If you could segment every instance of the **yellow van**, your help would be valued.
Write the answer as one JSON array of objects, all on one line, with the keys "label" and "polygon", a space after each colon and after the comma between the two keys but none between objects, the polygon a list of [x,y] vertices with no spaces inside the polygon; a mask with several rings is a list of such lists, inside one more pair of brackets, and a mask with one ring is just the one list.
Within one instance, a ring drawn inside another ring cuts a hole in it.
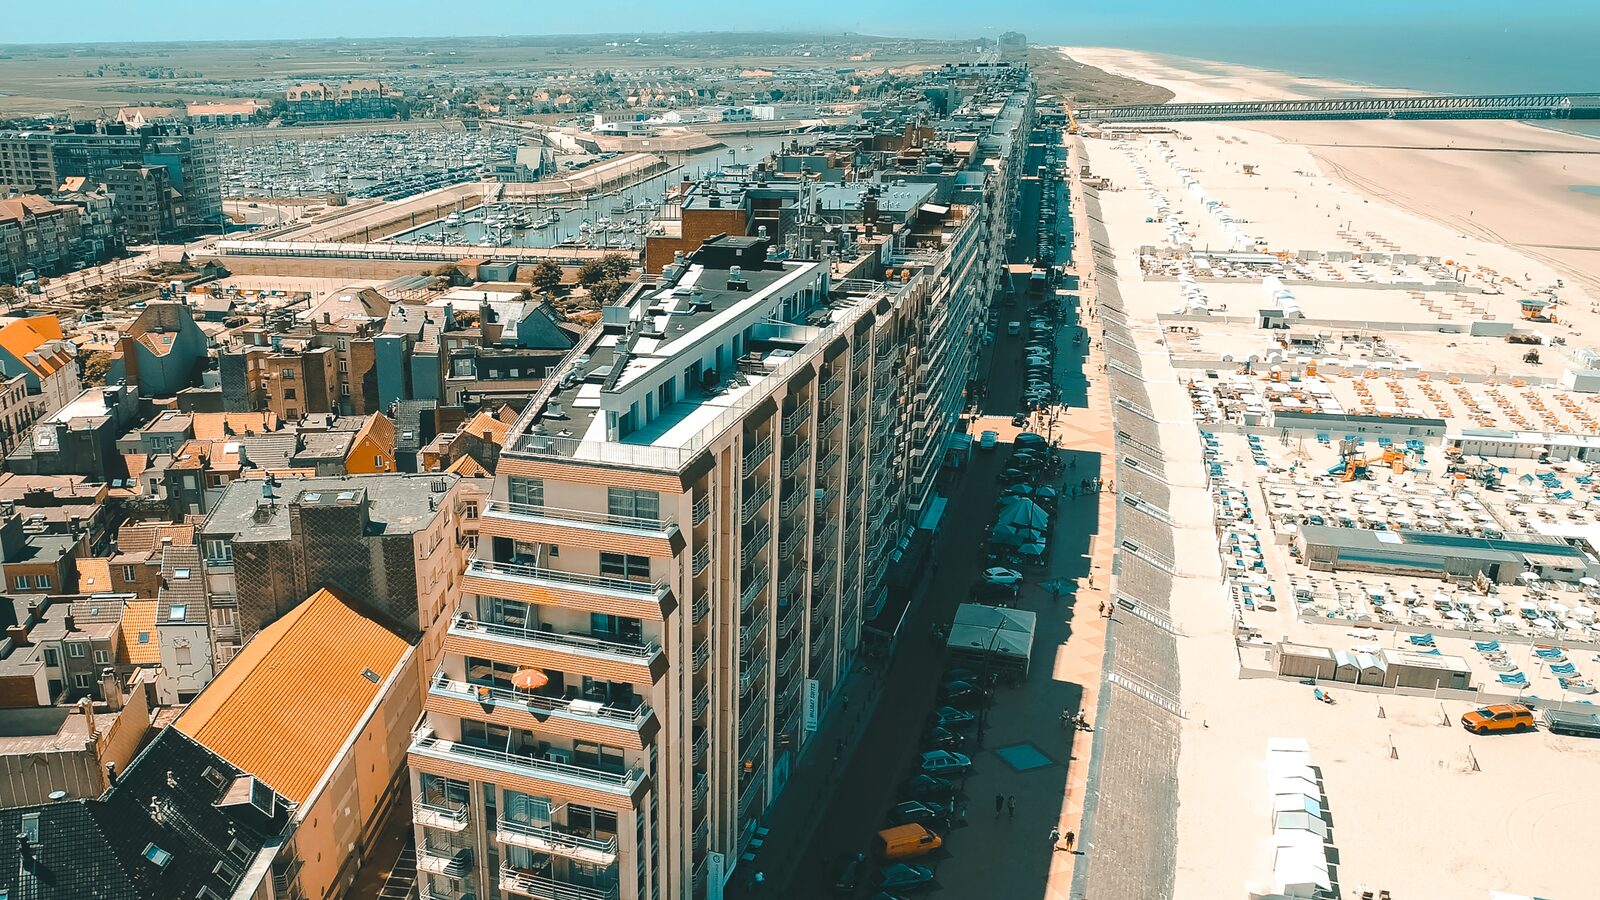
[{"label": "yellow van", "polygon": [[906,824],[882,830],[876,835],[875,848],[879,858],[886,860],[894,860],[916,858],[936,850],[942,846],[942,837],[922,824]]}]

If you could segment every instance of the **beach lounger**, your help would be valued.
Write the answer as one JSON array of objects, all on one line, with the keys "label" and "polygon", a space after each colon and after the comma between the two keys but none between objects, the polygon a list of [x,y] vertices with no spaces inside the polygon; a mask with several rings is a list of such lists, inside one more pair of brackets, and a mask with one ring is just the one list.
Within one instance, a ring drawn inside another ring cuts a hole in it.
[{"label": "beach lounger", "polygon": [[1411,644],[1421,647],[1432,647],[1435,643],[1435,637],[1430,633],[1419,635],[1411,635],[1408,639]]},{"label": "beach lounger", "polygon": [[1550,671],[1556,675],[1572,677],[1578,675],[1578,671],[1574,663],[1567,663],[1554,665],[1550,666]]},{"label": "beach lounger", "polygon": [[1514,673],[1502,673],[1498,675],[1498,679],[1502,684],[1515,687],[1524,687],[1528,685],[1528,680],[1525,674],[1520,672]]},{"label": "beach lounger", "polygon": [[1564,659],[1565,655],[1563,650],[1558,647],[1536,647],[1534,651],[1535,655],[1542,659],[1549,660],[1560,659]]},{"label": "beach lounger", "polygon": [[1481,653],[1489,653],[1501,650],[1500,643],[1496,640],[1485,642],[1475,642],[1475,648]]}]

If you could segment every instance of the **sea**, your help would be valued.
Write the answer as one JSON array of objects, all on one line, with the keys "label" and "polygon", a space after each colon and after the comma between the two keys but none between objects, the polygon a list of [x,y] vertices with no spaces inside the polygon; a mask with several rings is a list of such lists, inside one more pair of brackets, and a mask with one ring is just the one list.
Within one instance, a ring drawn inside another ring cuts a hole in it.
[{"label": "sea", "polygon": [[[1310,77],[1446,94],[1513,94],[1523,92],[1600,92],[1600,67],[1594,51],[1600,43],[1600,19],[1592,13],[1572,18],[1530,17],[1512,27],[1446,20],[1391,22],[1368,17],[1360,24],[1293,25],[1187,24],[1183,27],[1100,28],[1072,35],[1067,43],[1108,46],[1243,65]],[[1600,137],[1600,120],[1541,123],[1565,130]]]}]

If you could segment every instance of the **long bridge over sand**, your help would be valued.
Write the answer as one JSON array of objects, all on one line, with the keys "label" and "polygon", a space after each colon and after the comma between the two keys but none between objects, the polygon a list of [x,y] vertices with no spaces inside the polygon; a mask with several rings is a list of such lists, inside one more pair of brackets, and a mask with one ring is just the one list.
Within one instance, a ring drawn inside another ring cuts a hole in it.
[{"label": "long bridge over sand", "polygon": [[1446,119],[1513,119],[1517,120],[1600,119],[1600,93],[1531,93],[1510,95],[1363,97],[1199,103],[1150,104],[1122,106],[1079,107],[1074,110],[1078,121],[1104,124],[1263,120],[1346,120],[1369,119],[1423,120]]}]

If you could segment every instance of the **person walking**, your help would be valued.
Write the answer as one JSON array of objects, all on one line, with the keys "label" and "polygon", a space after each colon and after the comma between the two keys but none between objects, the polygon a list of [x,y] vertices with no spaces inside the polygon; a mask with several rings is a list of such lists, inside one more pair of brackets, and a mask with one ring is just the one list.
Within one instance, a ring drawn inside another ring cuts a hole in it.
[{"label": "person walking", "polygon": [[1008,819],[1014,819],[1016,807],[1016,799],[1014,795],[1009,795],[1007,801]]},{"label": "person walking", "polygon": [[998,818],[1003,810],[1005,803],[1005,799],[1003,795],[997,793],[995,796],[995,817]]},{"label": "person walking", "polygon": [[1061,833],[1058,826],[1052,826],[1049,836],[1053,851],[1060,851],[1062,848],[1058,845],[1061,838]]},{"label": "person walking", "polygon": [[1069,830],[1064,836],[1066,852],[1074,852],[1075,842],[1075,832]]}]

